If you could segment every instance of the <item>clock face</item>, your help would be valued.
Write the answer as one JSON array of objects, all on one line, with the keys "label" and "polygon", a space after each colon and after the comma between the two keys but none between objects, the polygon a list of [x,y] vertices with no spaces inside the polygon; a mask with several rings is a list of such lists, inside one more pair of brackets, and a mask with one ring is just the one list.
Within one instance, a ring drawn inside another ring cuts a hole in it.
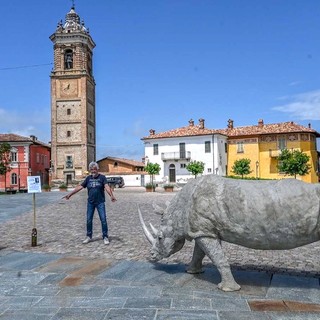
[{"label": "clock face", "polygon": [[73,81],[66,81],[61,84],[62,94],[67,95],[74,95],[77,91],[77,83]]}]

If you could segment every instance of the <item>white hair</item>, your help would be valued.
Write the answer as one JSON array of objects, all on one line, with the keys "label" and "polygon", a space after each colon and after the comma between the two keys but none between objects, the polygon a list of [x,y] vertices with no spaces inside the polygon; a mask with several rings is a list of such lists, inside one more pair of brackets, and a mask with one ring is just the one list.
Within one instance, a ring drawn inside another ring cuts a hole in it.
[{"label": "white hair", "polygon": [[99,169],[99,166],[97,162],[91,162],[89,165],[89,169],[90,171],[93,167],[97,167],[95,168]]}]

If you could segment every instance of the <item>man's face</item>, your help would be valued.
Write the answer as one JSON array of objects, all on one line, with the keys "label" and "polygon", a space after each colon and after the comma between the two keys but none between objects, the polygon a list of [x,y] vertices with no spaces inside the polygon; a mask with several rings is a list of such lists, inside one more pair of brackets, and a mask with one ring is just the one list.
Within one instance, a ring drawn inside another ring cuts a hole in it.
[{"label": "man's face", "polygon": [[90,170],[92,176],[95,177],[97,176],[98,172],[98,171],[97,167],[93,166]]}]

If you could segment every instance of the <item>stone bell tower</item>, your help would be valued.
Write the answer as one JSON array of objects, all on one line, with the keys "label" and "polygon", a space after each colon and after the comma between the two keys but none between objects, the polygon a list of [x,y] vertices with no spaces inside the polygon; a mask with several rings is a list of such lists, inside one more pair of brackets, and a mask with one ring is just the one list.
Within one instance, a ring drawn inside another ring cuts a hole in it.
[{"label": "stone bell tower", "polygon": [[95,44],[89,33],[89,29],[85,27],[84,22],[80,22],[80,16],[75,12],[75,8],[73,5],[71,9],[67,14],[64,22],[60,21],[55,32],[49,38],[53,42],[54,56],[54,65],[50,76],[51,80],[51,122],[52,180],[64,180],[66,183],[83,178],[87,173],[89,163],[95,160],[96,148],[96,134],[95,129],[96,125],[95,114],[95,84],[92,67],[93,51]]}]

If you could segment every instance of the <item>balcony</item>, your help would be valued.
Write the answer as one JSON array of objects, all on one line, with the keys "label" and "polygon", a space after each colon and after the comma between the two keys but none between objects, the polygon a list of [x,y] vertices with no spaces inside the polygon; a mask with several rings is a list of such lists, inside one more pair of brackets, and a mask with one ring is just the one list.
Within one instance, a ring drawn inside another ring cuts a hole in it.
[{"label": "balcony", "polygon": [[168,160],[190,160],[191,158],[191,151],[183,153],[177,152],[169,152],[161,153],[161,160],[165,161]]}]

